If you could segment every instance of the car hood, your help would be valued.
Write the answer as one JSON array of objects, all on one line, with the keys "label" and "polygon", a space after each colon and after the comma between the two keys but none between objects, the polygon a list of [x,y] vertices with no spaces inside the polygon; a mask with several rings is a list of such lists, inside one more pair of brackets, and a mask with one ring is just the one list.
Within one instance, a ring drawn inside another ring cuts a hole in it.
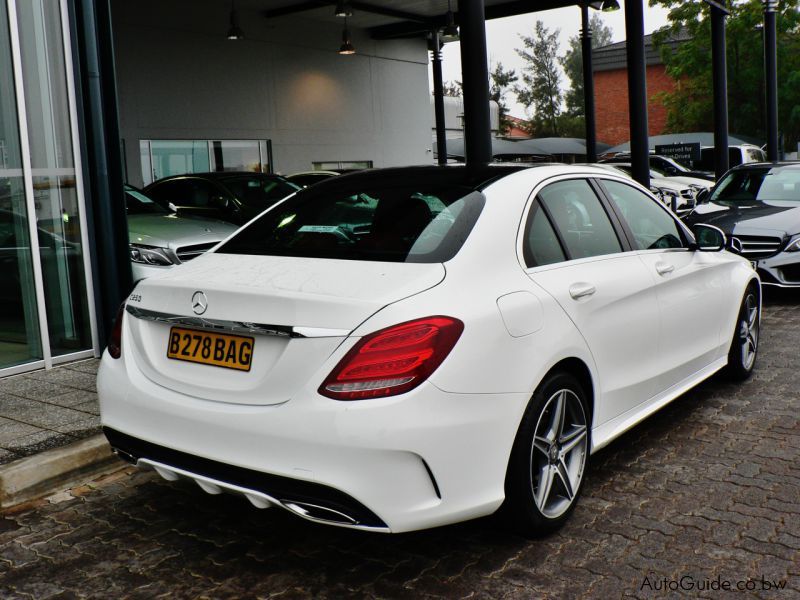
[{"label": "car hood", "polygon": [[658,178],[652,177],[650,180],[651,187],[652,186],[677,192],[679,193],[680,191],[688,188],[689,186],[672,178]]},{"label": "car hood", "polygon": [[170,248],[177,248],[182,246],[213,242],[223,240],[235,231],[237,227],[231,224],[220,221],[209,219],[171,215],[128,215],[128,221],[129,241],[133,243]]},{"label": "car hood", "polygon": [[723,230],[726,234],[759,235],[777,234],[782,237],[794,235],[800,232],[800,205],[794,207],[772,204],[768,202],[756,202],[749,204],[738,203],[730,204],[707,203],[699,205],[686,219],[687,223],[691,225],[701,223],[713,225]]}]

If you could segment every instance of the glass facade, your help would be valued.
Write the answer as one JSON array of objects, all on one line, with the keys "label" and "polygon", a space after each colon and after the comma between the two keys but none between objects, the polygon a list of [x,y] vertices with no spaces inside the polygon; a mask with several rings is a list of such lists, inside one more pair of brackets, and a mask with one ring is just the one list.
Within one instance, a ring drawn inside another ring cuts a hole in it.
[{"label": "glass facade", "polygon": [[0,1],[0,281],[0,376],[15,368],[47,366],[57,359],[94,349],[86,259],[84,255],[83,205],[73,144],[74,118],[68,67],[60,2],[56,0],[18,0],[14,2]]},{"label": "glass facade", "polygon": [[139,140],[143,184],[148,185],[155,181],[168,176],[207,172],[232,171],[269,172],[268,141],[263,140]]}]

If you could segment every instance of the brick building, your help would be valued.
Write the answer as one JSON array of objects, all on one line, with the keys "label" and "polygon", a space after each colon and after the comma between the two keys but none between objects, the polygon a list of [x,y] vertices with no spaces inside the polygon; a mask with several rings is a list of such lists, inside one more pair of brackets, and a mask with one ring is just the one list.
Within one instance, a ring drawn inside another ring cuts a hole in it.
[{"label": "brick building", "polygon": [[[626,52],[626,43],[622,41],[593,50],[593,65],[596,103],[596,125],[597,139],[616,145],[630,140]],[[664,133],[667,116],[666,109],[658,98],[659,93],[673,91],[676,82],[667,75],[659,50],[654,47],[651,35],[646,35],[645,40],[646,71],[648,103],[648,134],[652,136]],[[667,42],[676,47],[684,38]]]}]

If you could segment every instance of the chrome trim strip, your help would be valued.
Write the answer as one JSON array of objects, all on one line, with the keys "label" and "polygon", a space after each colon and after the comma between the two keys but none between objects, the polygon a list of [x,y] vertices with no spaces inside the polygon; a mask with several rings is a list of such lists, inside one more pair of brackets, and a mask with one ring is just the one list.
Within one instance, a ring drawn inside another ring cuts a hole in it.
[{"label": "chrome trim strip", "polygon": [[[253,497],[271,505],[277,506],[291,513],[309,521],[335,526],[372,532],[391,533],[389,527],[378,527],[362,525],[347,515],[325,507],[320,508],[335,514],[339,514],[353,522],[347,523],[323,519],[311,516],[298,509],[303,503],[296,504],[291,501],[282,501],[262,492],[232,484],[194,473],[146,458],[139,458],[136,463],[137,467],[147,466],[154,469],[165,479],[172,480],[168,475],[173,474],[191,479],[197,483],[216,486],[226,491],[245,496],[249,499]],[[201,485],[201,489],[208,490]],[[162,473],[166,471],[166,476]],[[311,504],[307,506],[316,506]]]},{"label": "chrome trim strip", "polygon": [[176,315],[137,307],[127,304],[126,311],[134,317],[139,319],[170,324],[217,331],[295,338],[346,337],[351,331],[344,329],[336,329],[305,327],[298,327],[214,319],[195,316]]},{"label": "chrome trim strip", "polygon": [[176,325],[181,325],[191,327],[216,331],[265,335],[295,338],[306,337],[294,331],[291,326],[285,326],[211,319],[195,316],[189,316],[177,315],[140,308],[127,304],[126,311],[133,316],[139,319]]}]

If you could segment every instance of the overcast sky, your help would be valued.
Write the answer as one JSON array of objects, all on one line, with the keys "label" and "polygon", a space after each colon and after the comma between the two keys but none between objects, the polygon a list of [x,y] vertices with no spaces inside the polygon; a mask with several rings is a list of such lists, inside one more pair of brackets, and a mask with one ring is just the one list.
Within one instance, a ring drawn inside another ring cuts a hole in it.
[{"label": "overcast sky", "polygon": [[[516,55],[515,48],[522,46],[519,34],[529,35],[533,32],[536,20],[542,20],[547,28],[551,30],[560,29],[560,44],[559,55],[563,55],[568,47],[568,39],[580,32],[580,9],[575,6],[565,8],[487,21],[487,43],[490,65],[501,62],[506,69],[513,68],[519,73],[523,65],[522,60]],[[449,43],[444,46],[443,55],[443,74],[445,81],[461,80],[460,43]],[[645,19],[644,28],[646,34],[667,24],[667,9],[645,6],[644,11]],[[624,9],[610,13],[599,13],[607,25],[612,29],[614,42],[624,40],[625,34]],[[506,96],[512,116],[526,118],[524,107],[517,103],[512,92]],[[562,73],[562,89],[566,89],[569,85]]]}]

